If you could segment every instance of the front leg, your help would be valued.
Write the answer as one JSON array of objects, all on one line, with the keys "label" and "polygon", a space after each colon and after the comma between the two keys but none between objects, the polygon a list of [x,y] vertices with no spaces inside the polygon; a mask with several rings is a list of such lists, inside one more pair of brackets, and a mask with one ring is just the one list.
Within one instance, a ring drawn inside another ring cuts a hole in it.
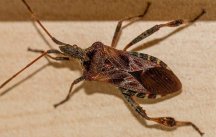
[{"label": "front leg", "polygon": [[191,126],[202,136],[204,133],[200,131],[200,130],[196,125],[191,122],[185,121],[176,121],[174,118],[170,117],[157,117],[153,118],[148,116],[141,106],[133,99],[134,95],[131,94],[131,91],[123,89],[120,89],[123,95],[126,100],[135,111],[143,118],[150,121],[153,121],[157,123],[165,126],[168,127],[172,128],[182,126]]},{"label": "front leg", "polygon": [[86,79],[84,78],[86,77],[82,76],[73,81],[71,85],[68,93],[66,97],[64,98],[66,99],[64,99],[59,102],[55,104],[54,105],[55,108],[59,106],[60,105],[64,104],[66,102],[71,98],[72,94],[72,90],[74,85]]}]

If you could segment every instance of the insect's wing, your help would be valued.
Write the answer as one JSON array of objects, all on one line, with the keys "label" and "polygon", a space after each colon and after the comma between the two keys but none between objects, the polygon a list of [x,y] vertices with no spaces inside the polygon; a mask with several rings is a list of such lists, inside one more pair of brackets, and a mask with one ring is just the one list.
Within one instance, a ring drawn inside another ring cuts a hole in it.
[{"label": "insect's wing", "polygon": [[136,59],[136,57],[141,58],[155,64],[155,67],[151,67],[147,69],[145,67],[143,70],[128,72],[132,75],[143,85],[143,87],[156,96],[157,95],[165,96],[166,95],[180,90],[182,86],[180,81],[174,73],[168,68],[166,64],[155,57],[145,54],[133,52],[132,51],[131,55],[135,57],[134,59]]},{"label": "insect's wing", "polygon": [[126,52],[114,49],[104,45],[100,47],[93,48],[93,53],[90,49],[88,52],[90,60],[89,63],[84,63],[85,70],[84,74],[87,80],[101,81],[111,83],[118,87],[133,91],[139,93],[149,93],[153,95],[160,95],[162,96],[171,93],[175,92],[181,88],[181,84],[179,80],[172,71],[168,68],[166,64],[154,57],[144,54],[133,52]]},{"label": "insect's wing", "polygon": [[135,92],[139,92],[148,93],[146,89],[143,86],[134,76],[127,72],[121,70],[117,70],[113,69],[115,70],[109,70],[102,72],[96,74],[95,76],[91,77],[91,80],[99,81],[103,82],[107,82],[112,84],[118,87],[134,91]]},{"label": "insect's wing", "polygon": [[[106,54],[108,59],[112,64],[115,68],[125,71],[130,72],[142,70],[145,70],[149,68],[155,67],[159,67],[160,66],[156,63],[149,61],[147,56],[143,58],[138,56],[141,54],[134,52],[131,53],[118,50],[111,49],[111,51],[108,47],[105,53]],[[145,59],[146,58],[148,59]]]}]

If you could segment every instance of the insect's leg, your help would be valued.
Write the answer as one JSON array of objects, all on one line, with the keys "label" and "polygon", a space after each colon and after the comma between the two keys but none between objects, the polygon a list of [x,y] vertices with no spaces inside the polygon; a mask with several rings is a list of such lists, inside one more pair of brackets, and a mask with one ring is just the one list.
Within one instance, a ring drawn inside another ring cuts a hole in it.
[{"label": "insect's leg", "polygon": [[86,77],[82,76],[80,77],[72,82],[72,83],[69,90],[68,94],[65,99],[61,101],[58,103],[54,104],[54,106],[55,108],[59,106],[60,105],[64,104],[66,102],[71,98],[72,94],[72,90],[74,85],[84,80],[85,78]]},{"label": "insect's leg", "polygon": [[[62,53],[59,51],[55,49],[50,49],[52,50],[48,50],[47,53],[48,53],[46,56],[54,60],[61,61],[65,60],[69,60],[69,57],[67,57]],[[46,51],[42,50],[28,48],[28,51],[39,53],[43,53]],[[62,55],[61,57],[53,57],[50,55],[48,54],[53,54]]]},{"label": "insect's leg", "polygon": [[149,8],[151,4],[149,1],[147,4],[147,6],[144,11],[141,15],[134,16],[125,18],[120,20],[117,25],[116,28],[112,41],[111,47],[115,48],[120,36],[121,32],[122,28],[123,30],[122,25],[123,21],[130,21],[130,23],[132,23],[141,19],[145,16],[148,11]]},{"label": "insect's leg", "polygon": [[156,25],[149,29],[145,31],[135,38],[130,42],[129,42],[123,50],[127,50],[128,48],[144,39],[149,36],[158,31],[160,28],[165,27],[175,27],[179,26],[183,24],[190,23],[192,23],[199,19],[205,12],[204,8],[202,11],[202,12],[193,19],[189,21],[187,20],[180,19],[172,21],[167,23],[161,24]]},{"label": "insect's leg", "polygon": [[170,117],[161,117],[153,118],[149,117],[139,104],[135,102],[136,101],[132,98],[135,96],[128,95],[131,93],[128,94],[124,92],[123,94],[125,98],[127,101],[138,114],[143,118],[147,120],[153,121],[165,126],[168,127],[172,128],[182,126],[191,126],[202,136],[204,133],[200,131],[200,130],[196,125],[191,122],[180,121],[176,121],[174,118]]},{"label": "insect's leg", "polygon": [[59,45],[67,45],[67,44],[58,40],[49,33],[49,32],[40,21],[33,11],[28,3],[24,0],[21,1],[25,4],[25,5],[30,13],[34,21],[36,21],[39,25],[46,33],[52,40],[53,42]]}]

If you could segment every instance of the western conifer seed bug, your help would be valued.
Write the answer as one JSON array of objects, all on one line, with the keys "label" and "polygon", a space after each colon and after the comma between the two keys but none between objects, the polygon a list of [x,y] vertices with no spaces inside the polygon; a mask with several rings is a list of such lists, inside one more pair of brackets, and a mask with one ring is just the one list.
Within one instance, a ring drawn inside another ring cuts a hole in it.
[{"label": "western conifer seed bug", "polygon": [[[118,23],[112,41],[111,46],[107,46],[100,42],[95,42],[90,47],[86,49],[82,49],[76,45],[71,45],[58,40],[54,37],[49,32],[35,15],[28,3],[24,0],[22,1],[29,11],[33,18],[51,39],[55,43],[59,46],[60,51],[55,49],[51,49],[46,51],[40,50],[31,49],[29,51],[38,52],[42,54],[3,83],[0,88],[4,87],[5,85],[22,72],[41,58],[45,56],[54,60],[63,61],[69,61],[70,58],[74,58],[79,59],[83,67],[83,75],[73,81],[70,87],[69,92],[65,99],[54,105],[55,108],[68,101],[72,94],[72,90],[74,85],[84,80],[90,81],[94,81],[105,82],[110,83],[119,88],[119,89],[123,96],[133,109],[144,119],[158,123],[167,127],[172,127],[170,128],[181,126],[191,126],[201,135],[205,134],[195,125],[191,122],[187,121],[177,121],[171,117],[149,117],[144,109],[135,101],[134,97],[143,98],[156,99],[156,98],[165,96],[176,92],[180,90],[182,86],[180,81],[177,77],[167,65],[162,61],[157,58],[143,53],[131,52],[125,51],[130,47],[156,32],[161,28],[166,27],[175,27],[179,26],[183,24],[195,22],[198,19],[206,12],[204,10],[192,20],[188,21],[181,19],[174,20],[167,23],[161,24],[156,25],[140,34],[125,46],[124,50],[117,50],[116,47],[122,28],[122,23],[125,21],[133,22],[141,19],[145,16],[148,11],[151,4],[148,2],[143,14],[122,19]],[[49,54],[55,54],[59,56],[54,57]]]}]

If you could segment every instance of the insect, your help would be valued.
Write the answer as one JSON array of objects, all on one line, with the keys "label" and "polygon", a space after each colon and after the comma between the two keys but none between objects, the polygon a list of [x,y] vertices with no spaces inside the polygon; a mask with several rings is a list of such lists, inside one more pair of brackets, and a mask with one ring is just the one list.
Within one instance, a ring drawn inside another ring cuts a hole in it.
[{"label": "insect", "polygon": [[[28,3],[24,0],[22,1],[34,19],[52,40],[52,41],[58,45],[60,50],[52,49],[46,51],[40,50],[31,49],[29,51],[38,52],[42,54],[3,83],[0,88],[4,87],[4,86],[22,72],[41,58],[45,56],[54,60],[61,61],[69,61],[71,57],[79,60],[83,67],[83,72],[82,76],[78,78],[73,81],[70,87],[69,92],[65,99],[54,105],[55,108],[71,99],[73,86],[80,82],[84,80],[90,81],[94,81],[105,82],[110,83],[119,88],[119,89],[123,96],[130,105],[142,118],[171,128],[181,126],[191,126],[201,135],[205,134],[195,125],[191,122],[183,121],[178,121],[171,117],[149,117],[146,112],[135,100],[136,97],[140,98],[144,98],[155,99],[159,97],[163,97],[172,93],[174,93],[180,90],[182,86],[181,82],[178,78],[168,66],[162,61],[157,58],[143,53],[131,52],[125,51],[130,47],[156,32],[161,28],[166,27],[175,27],[179,26],[183,24],[194,22],[202,16],[206,12],[204,10],[192,20],[188,21],[180,19],[161,24],[156,25],[140,34],[125,46],[124,50],[117,50],[116,47],[122,28],[122,23],[125,21],[133,22],[141,19],[145,16],[148,11],[151,4],[147,2],[147,5],[143,13],[143,14],[122,19],[118,22],[113,38],[111,46],[107,46],[100,42],[95,42],[90,47],[86,49],[82,49],[76,45],[71,45],[58,40],[54,37],[49,32],[35,15]],[[56,57],[50,56],[53,54],[57,55]]]}]

